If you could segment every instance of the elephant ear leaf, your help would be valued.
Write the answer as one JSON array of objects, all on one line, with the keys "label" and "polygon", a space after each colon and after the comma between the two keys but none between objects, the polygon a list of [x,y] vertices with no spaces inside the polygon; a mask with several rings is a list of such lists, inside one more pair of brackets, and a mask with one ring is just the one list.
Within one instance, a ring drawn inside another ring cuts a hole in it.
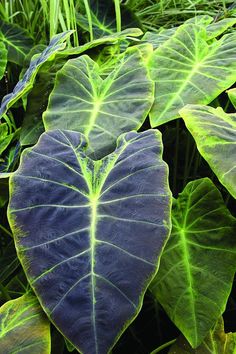
[{"label": "elephant ear leaf", "polygon": [[230,100],[235,108],[236,108],[236,88],[234,88],[227,91],[227,92]]},{"label": "elephant ear leaf", "polygon": [[162,159],[162,145],[160,133],[152,130],[141,133],[130,132],[119,137],[117,149],[113,153],[98,161],[91,160],[84,152],[85,141],[83,135],[77,132],[57,130],[42,134],[37,144],[31,149],[24,150],[20,166],[11,179],[11,191],[9,213],[9,219],[14,235],[18,254],[28,279],[50,319],[64,335],[81,353],[104,354],[109,352],[122,333],[139,312],[144,294],[158,267],[160,255],[169,233],[171,200],[167,176],[167,166]]},{"label": "elephant ear leaf", "polygon": [[215,109],[209,106],[193,105],[188,105],[180,111],[181,116],[182,116],[187,127],[195,140],[199,152],[208,163],[220,181],[227,189],[232,196],[236,199],[236,164],[235,160],[236,152],[236,114],[226,114],[221,107]]},{"label": "elephant ear leaf", "polygon": [[163,44],[154,51],[149,63],[150,74],[155,83],[155,98],[153,106],[150,112],[150,118],[151,126],[155,127],[179,117],[179,110],[187,104],[208,104],[222,92],[233,84],[236,79],[236,33],[226,34],[220,40],[216,40],[209,44],[206,29],[202,26],[190,22],[179,27],[174,34]]},{"label": "elephant ear leaf", "polygon": [[23,67],[26,56],[29,52],[33,46],[33,39],[29,35],[27,31],[21,28],[17,25],[11,23],[7,23],[1,20],[0,21],[0,40],[3,41],[8,51],[8,61],[12,62]]},{"label": "elephant ear leaf", "polygon": [[21,297],[7,302],[0,308],[0,331],[1,353],[8,354],[18,353],[25,354],[50,354],[51,350],[50,329],[50,324],[35,296],[30,294],[26,294]]},{"label": "elephant ear leaf", "polygon": [[37,55],[33,57],[28,68],[23,77],[17,84],[14,88],[12,93],[8,94],[3,98],[0,109],[0,117],[19,99],[28,92],[29,92],[33,85],[36,76],[39,69],[42,65],[44,63],[48,60],[52,59],[56,52],[62,50],[66,46],[65,41],[70,36],[73,31],[68,31],[58,34],[52,38],[48,46],[42,53]]},{"label": "elephant ear leaf", "polygon": [[199,346],[211,328],[224,311],[230,293],[235,272],[236,256],[236,240],[235,236],[236,222],[225,206],[220,193],[209,178],[204,178],[188,183],[184,190],[174,202],[172,210],[172,231],[162,256],[159,270],[151,285],[151,291],[164,308],[170,318],[180,330],[193,348]]},{"label": "elephant ear leaf", "polygon": [[222,316],[217,322],[215,326],[210,330],[210,332],[201,345],[195,349],[192,348],[183,336],[179,337],[176,342],[171,348],[168,354],[213,354],[211,353],[218,354],[235,354],[236,350],[236,333],[225,333],[224,328],[224,324]]},{"label": "elephant ear leaf", "polygon": [[99,75],[99,66],[91,59],[86,55],[82,56],[78,58],[69,60],[57,74],[55,86],[50,96],[49,101],[48,108],[44,114],[43,119],[46,130],[51,130],[57,128],[78,131],[84,134],[89,142],[89,153],[91,157],[98,159],[109,153],[115,148],[116,140],[121,133],[132,130],[137,130],[143,123],[153,103],[154,87],[152,82],[148,75],[145,63],[144,52],[146,50],[147,55],[152,52],[151,45],[147,44],[141,50],[137,47],[129,48],[117,63],[114,70],[104,79]]},{"label": "elephant ear leaf", "polygon": [[7,62],[7,51],[3,42],[0,42],[0,80],[1,80],[4,74]]}]

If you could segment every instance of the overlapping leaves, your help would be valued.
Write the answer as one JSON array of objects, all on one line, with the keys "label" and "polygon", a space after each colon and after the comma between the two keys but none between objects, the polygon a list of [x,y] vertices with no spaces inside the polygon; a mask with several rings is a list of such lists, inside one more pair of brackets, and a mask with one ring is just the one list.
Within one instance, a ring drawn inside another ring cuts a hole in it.
[{"label": "overlapping leaves", "polygon": [[172,222],[173,226],[171,235],[163,253],[159,270],[151,286],[152,291],[162,305],[169,316],[175,324],[181,331],[193,348],[201,344],[203,340],[220,315],[224,312],[227,300],[230,293],[233,279],[236,268],[236,240],[235,236],[236,226],[236,221],[228,211],[218,190],[208,178],[204,178],[189,183],[184,190],[174,202],[172,210]]},{"label": "overlapping leaves", "polygon": [[16,353],[27,354],[50,354],[51,343],[50,340],[50,325],[38,302],[36,297],[33,295],[27,294],[17,299],[9,301],[0,308],[0,332],[1,352],[5,354],[12,354]]},{"label": "overlapping leaves", "polygon": [[116,140],[121,133],[131,130],[137,130],[143,123],[150,109],[153,102],[153,84],[148,75],[143,54],[145,50],[147,55],[153,51],[148,44],[142,51],[137,47],[132,47],[125,52],[117,62],[113,71],[104,79],[99,75],[99,66],[89,57],[85,55],[75,59],[69,60],[58,73],[54,89],[50,96],[48,108],[44,115],[44,123],[47,131],[57,128],[79,131],[85,135],[89,142],[89,149],[91,156],[97,159],[112,151],[115,146]]},{"label": "overlapping leaves", "polygon": [[71,35],[72,31],[68,31],[57,35],[51,40],[49,45],[41,54],[36,56],[31,59],[30,65],[23,77],[17,84],[14,89],[13,92],[5,96],[2,101],[0,109],[0,117],[20,98],[29,91],[32,87],[37,73],[40,67],[45,61],[50,60],[54,56],[56,52],[62,50],[66,44],[64,43],[69,36]]},{"label": "overlapping leaves", "polygon": [[227,188],[234,198],[236,198],[236,163],[235,159],[236,153],[236,114],[226,114],[221,107],[216,109],[207,106],[199,105],[189,105],[180,111],[180,113],[184,120],[187,127],[194,139],[201,154],[208,163],[219,179],[222,184]]},{"label": "overlapping leaves", "polygon": [[222,92],[236,82],[236,49],[235,45],[236,37],[235,33],[226,34],[219,40],[215,40],[209,44],[209,36],[205,27],[191,22],[180,26],[172,36],[155,50],[150,61],[150,69],[151,77],[155,82],[155,100],[150,115],[151,126],[154,127],[162,124],[179,117],[179,110],[187,104],[208,104]]},{"label": "overlapping leaves", "polygon": [[235,354],[236,350],[236,333],[224,333],[224,325],[223,318],[220,318],[211,330],[201,345],[195,349],[191,348],[191,347],[183,336],[179,337],[176,343],[172,347],[169,352],[169,354]]}]

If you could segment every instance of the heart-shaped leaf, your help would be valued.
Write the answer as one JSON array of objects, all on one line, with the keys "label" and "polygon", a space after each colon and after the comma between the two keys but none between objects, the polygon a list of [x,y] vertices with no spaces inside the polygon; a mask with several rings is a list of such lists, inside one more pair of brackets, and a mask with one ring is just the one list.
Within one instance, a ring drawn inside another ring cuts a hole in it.
[{"label": "heart-shaped leaf", "polygon": [[110,155],[99,161],[93,161],[83,153],[85,143],[83,135],[77,132],[55,130],[43,134],[35,146],[24,151],[20,167],[10,180],[11,188],[9,219],[14,235],[18,254],[31,285],[37,294],[46,313],[59,329],[80,352],[92,354],[104,354],[108,352],[140,310],[144,293],[157,270],[160,255],[169,233],[171,200],[167,179],[167,167],[161,158],[162,152],[161,137],[159,131],[148,131],[141,133],[130,132],[119,138],[117,149]]},{"label": "heart-shaped leaf", "polygon": [[228,190],[235,199],[236,197],[236,164],[235,160],[236,152],[236,114],[226,114],[221,107],[215,109],[209,106],[195,105],[188,105],[179,112],[183,118],[186,125],[195,140],[198,149],[200,153],[208,163],[220,181]]},{"label": "heart-shaped leaf", "polygon": [[202,26],[192,23],[188,23],[179,27],[169,40],[157,48],[154,52],[149,64],[151,77],[155,82],[155,97],[154,104],[150,112],[150,119],[152,128],[179,117],[179,110],[187,104],[208,104],[222,92],[236,82],[236,33],[225,34],[220,40],[216,40],[208,44],[208,35],[206,29]]},{"label": "heart-shaped leaf", "polygon": [[0,21],[0,38],[5,44],[8,51],[8,61],[12,62],[18,65],[23,66],[25,57],[32,47],[33,45],[33,40],[29,35],[27,31],[21,28],[17,25],[11,23],[7,23],[1,20]]},{"label": "heart-shaped leaf", "polygon": [[224,311],[231,289],[236,266],[236,219],[229,213],[219,192],[212,182],[207,177],[189,183],[173,204],[172,213],[172,222],[173,226],[171,235],[162,256],[159,270],[151,286],[152,291],[164,308],[171,319],[194,348],[200,345],[211,328]]},{"label": "heart-shaped leaf", "polygon": [[39,304],[37,299],[34,295],[26,294],[19,298],[6,302],[0,309],[0,333],[1,353],[8,354],[50,354],[51,345],[50,338],[50,326],[48,321]]},{"label": "heart-shaped leaf", "polygon": [[176,343],[170,348],[169,354],[235,354],[236,350],[236,333],[224,333],[224,325],[223,318],[220,318],[217,322],[215,326],[210,330],[210,332],[201,345],[195,349],[191,348],[191,347],[183,336],[179,337]]},{"label": "heart-shaped leaf", "polygon": [[72,31],[68,31],[59,34],[52,38],[50,42],[48,47],[40,54],[32,58],[30,65],[23,77],[17,84],[14,89],[12,93],[8,94],[3,98],[0,109],[0,117],[20,98],[29,91],[32,87],[37,73],[42,64],[48,60],[52,59],[56,52],[62,50],[66,44],[64,43],[69,36],[71,35]]},{"label": "heart-shaped leaf", "polygon": [[1,80],[4,74],[7,62],[7,51],[3,42],[0,42],[0,80]]},{"label": "heart-shaped leaf", "polygon": [[[57,128],[79,131],[85,135],[89,142],[89,152],[92,157],[97,159],[103,157],[114,149],[117,137],[124,132],[132,130],[137,130],[143,123],[151,107],[153,100],[154,89],[153,84],[148,75],[142,51],[137,47],[131,47],[121,57],[113,71],[103,80],[99,74],[99,66],[91,59],[86,55],[68,61],[61,70],[57,74],[55,86],[50,96],[48,108],[43,117],[46,130],[51,130]],[[148,55],[152,50],[151,45],[144,46]]]}]

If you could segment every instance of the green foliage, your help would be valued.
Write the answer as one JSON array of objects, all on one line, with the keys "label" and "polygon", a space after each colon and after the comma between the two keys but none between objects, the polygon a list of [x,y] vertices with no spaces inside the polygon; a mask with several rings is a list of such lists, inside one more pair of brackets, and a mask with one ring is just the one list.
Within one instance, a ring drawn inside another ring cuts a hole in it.
[{"label": "green foliage", "polygon": [[48,107],[43,117],[44,123],[46,130],[51,130],[57,128],[79,131],[85,135],[89,142],[89,152],[92,157],[98,159],[110,153],[115,148],[116,140],[120,134],[127,131],[139,129],[143,123],[153,103],[153,84],[149,77],[145,63],[146,58],[142,56],[149,56],[152,51],[152,47],[148,45],[142,51],[137,47],[131,47],[122,55],[116,61],[115,67],[104,80],[99,73],[100,68],[97,64],[87,56],[82,56],[76,59],[68,60],[64,66],[58,73],[55,81],[55,85],[50,97]]},{"label": "green foliage", "polygon": [[197,146],[201,154],[209,164],[221,182],[236,199],[236,172],[235,174],[236,166],[235,160],[236,152],[236,114],[226,114],[221,107],[215,108],[204,106],[190,105],[179,111],[184,120],[187,127],[195,139]]},{"label": "green foliage", "polygon": [[234,237],[236,229],[236,219],[232,217],[225,206],[220,193],[210,180],[206,178],[188,183],[184,190],[173,203],[172,214],[172,230],[170,238],[166,246],[162,257],[159,271],[151,286],[151,290],[176,325],[194,349],[203,341],[206,334],[224,311],[231,288],[235,271],[236,253],[236,241]]},{"label": "green foliage", "polygon": [[179,110],[187,104],[208,104],[214,99],[223,91],[232,85],[236,80],[236,49],[235,45],[236,37],[235,33],[225,35],[219,40],[215,40],[209,44],[206,28],[202,25],[191,23],[186,23],[179,27],[170,38],[155,50],[149,64],[151,77],[155,83],[155,101],[150,113],[150,118],[151,126],[155,127],[179,117]]},{"label": "green foliage", "polygon": [[210,331],[209,333],[200,346],[195,349],[192,349],[183,336],[180,337],[170,350],[168,354],[227,354],[234,354],[236,350],[236,333],[224,333],[224,325],[223,318],[220,318]]},{"label": "green foliage", "polygon": [[[165,1],[139,0],[135,1],[71,0],[5,0],[0,3],[0,93],[2,101],[0,108],[0,305],[0,353],[66,354],[77,351],[84,354],[147,354],[166,353],[171,345],[169,353],[230,354],[235,352],[235,334],[226,332],[236,332],[235,315],[236,306],[234,278],[236,269],[235,213],[236,183],[235,163],[236,123],[236,6],[233,0],[169,0]],[[170,213],[173,226],[169,239]],[[37,297],[29,295],[32,287]],[[170,195],[169,184],[175,198]]]},{"label": "green foliage", "polygon": [[9,354],[17,353],[28,354],[32,353],[39,354],[50,354],[50,328],[49,323],[38,302],[36,296],[29,294],[25,294],[25,295],[15,300],[7,301],[0,309],[0,335],[1,349],[2,353]]}]

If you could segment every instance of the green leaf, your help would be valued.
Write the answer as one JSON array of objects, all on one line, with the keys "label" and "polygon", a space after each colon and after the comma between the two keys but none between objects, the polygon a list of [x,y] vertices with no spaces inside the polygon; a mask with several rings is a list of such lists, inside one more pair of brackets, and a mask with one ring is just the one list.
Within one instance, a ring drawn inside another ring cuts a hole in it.
[{"label": "green leaf", "polygon": [[[153,84],[148,75],[142,51],[137,47],[131,47],[122,55],[120,60],[116,64],[115,69],[103,80],[99,74],[99,66],[89,57],[85,55],[75,59],[69,60],[57,74],[54,90],[52,92],[49,99],[48,109],[43,115],[43,119],[46,130],[51,130],[57,128],[79,131],[85,135],[89,142],[89,155],[97,159],[102,157],[109,153],[115,148],[116,140],[120,134],[127,131],[139,129],[143,123],[153,103]],[[148,55],[151,51],[151,46],[147,44],[145,47]]]},{"label": "green leaf", "polygon": [[236,24],[236,18],[225,18],[220,21],[210,24],[207,28],[207,39],[210,40],[215,38],[219,36],[223,33],[228,29]]},{"label": "green leaf", "polygon": [[224,325],[223,318],[220,318],[217,322],[215,326],[210,330],[210,332],[201,345],[195,349],[192,349],[191,347],[183,336],[179,337],[176,343],[170,348],[169,354],[236,354],[236,333],[224,333]]},{"label": "green leaf", "polygon": [[[107,0],[88,0],[91,17],[92,22],[93,36],[95,39],[104,37],[106,35],[112,34],[117,32],[116,16],[115,11],[115,5],[113,1],[108,2]],[[131,10],[126,6],[121,4],[120,7],[122,22],[122,30],[128,28],[141,27],[141,23]],[[80,13],[77,16],[78,24],[84,29],[89,32],[89,24],[87,16]]]},{"label": "green leaf", "polygon": [[153,32],[147,31],[142,38],[142,41],[145,41],[152,44],[154,49],[156,49],[164,43],[173,35],[174,35],[177,29],[177,27],[173,27],[175,28],[169,28],[167,29],[163,28],[157,33],[158,32]]},{"label": "green leaf", "polygon": [[73,345],[83,354],[107,354],[140,310],[145,292],[158,267],[160,255],[169,234],[171,199],[168,183],[168,169],[162,158],[162,149],[161,134],[156,129],[140,133],[130,132],[119,137],[117,148],[113,153],[98,161],[91,160],[84,152],[85,142],[83,135],[77,132],[57,130],[42,134],[38,142],[33,148],[24,150],[20,166],[10,181],[10,203],[8,214],[11,227],[13,231],[18,254],[28,279],[50,319]]},{"label": "green leaf", "polygon": [[[186,21],[185,24],[194,24],[202,27],[206,29],[206,33],[207,35],[206,40],[209,41],[219,36],[236,23],[236,18],[226,18],[222,20],[217,22],[211,23],[214,19],[207,15],[199,15],[201,16],[196,16]],[[171,28],[162,28],[157,32],[151,32],[147,31],[141,39],[145,41],[152,44],[154,49],[158,48],[161,45],[173,36],[177,32],[178,27],[173,27]]]},{"label": "green leaf", "polygon": [[3,42],[0,41],[0,80],[1,80],[5,72],[7,61],[7,51]]},{"label": "green leaf", "polygon": [[9,301],[0,308],[0,332],[1,352],[5,354],[50,354],[50,329],[49,322],[43,312],[35,296],[27,294],[17,299]]},{"label": "green leaf", "polygon": [[20,142],[21,146],[29,145],[33,145],[37,142],[39,137],[44,131],[44,126],[42,118],[42,113],[46,110],[49,96],[49,93],[52,91],[55,80],[56,74],[63,66],[65,63],[65,59],[55,59],[53,63],[46,62],[40,69],[34,84],[34,86],[27,98],[27,105],[26,110],[23,121],[20,134]]},{"label": "green leaf", "polygon": [[50,42],[48,47],[40,54],[33,57],[30,63],[30,65],[23,77],[17,84],[14,89],[13,92],[5,96],[2,101],[0,109],[0,117],[18,100],[24,95],[31,90],[33,86],[35,78],[39,69],[42,65],[44,63],[49,60],[52,60],[55,54],[56,53],[64,48],[66,45],[65,40],[70,36],[73,31],[66,31],[68,32],[61,33],[52,38]]},{"label": "green leaf", "polygon": [[179,27],[173,36],[163,44],[155,50],[149,64],[151,77],[155,82],[155,101],[150,113],[151,126],[154,127],[175,119],[179,117],[179,110],[187,104],[208,104],[222,92],[233,84],[236,79],[236,33],[227,34],[220,39],[215,41],[209,45],[205,27],[190,23]]},{"label": "green leaf", "polygon": [[232,196],[236,199],[236,165],[235,161],[236,151],[236,114],[226,114],[221,107],[215,109],[209,106],[193,105],[188,105],[180,111],[180,113],[188,129],[192,135],[197,145],[199,152],[208,163],[220,181],[227,189]]},{"label": "green leaf", "polygon": [[58,56],[63,56],[63,57],[71,55],[78,55],[88,50],[101,45],[108,45],[115,44],[120,42],[125,41],[128,39],[132,39],[132,37],[138,37],[142,35],[143,33],[141,29],[137,28],[129,28],[119,32],[96,39],[85,44],[77,47],[72,48],[68,48],[58,53]]},{"label": "green leaf", "polygon": [[236,222],[225,206],[220,193],[209,178],[204,178],[188,183],[184,190],[174,202],[172,210],[172,230],[171,235],[162,255],[159,270],[151,286],[151,290],[171,319],[184,335],[192,347],[196,348],[203,340],[211,328],[224,311],[231,289],[236,266],[236,240],[235,236]]},{"label": "green leaf", "polygon": [[230,100],[234,107],[236,108],[236,88],[234,88],[227,91],[227,92]]},{"label": "green leaf", "polygon": [[9,135],[9,131],[7,123],[3,123],[1,124],[0,125],[0,155],[2,154],[11,142],[14,136],[14,133],[10,134]]},{"label": "green leaf", "polygon": [[12,62],[18,65],[23,66],[25,57],[33,46],[33,40],[29,35],[27,31],[14,24],[5,22],[0,19],[0,39],[4,42],[6,47],[8,51],[8,61]]}]

